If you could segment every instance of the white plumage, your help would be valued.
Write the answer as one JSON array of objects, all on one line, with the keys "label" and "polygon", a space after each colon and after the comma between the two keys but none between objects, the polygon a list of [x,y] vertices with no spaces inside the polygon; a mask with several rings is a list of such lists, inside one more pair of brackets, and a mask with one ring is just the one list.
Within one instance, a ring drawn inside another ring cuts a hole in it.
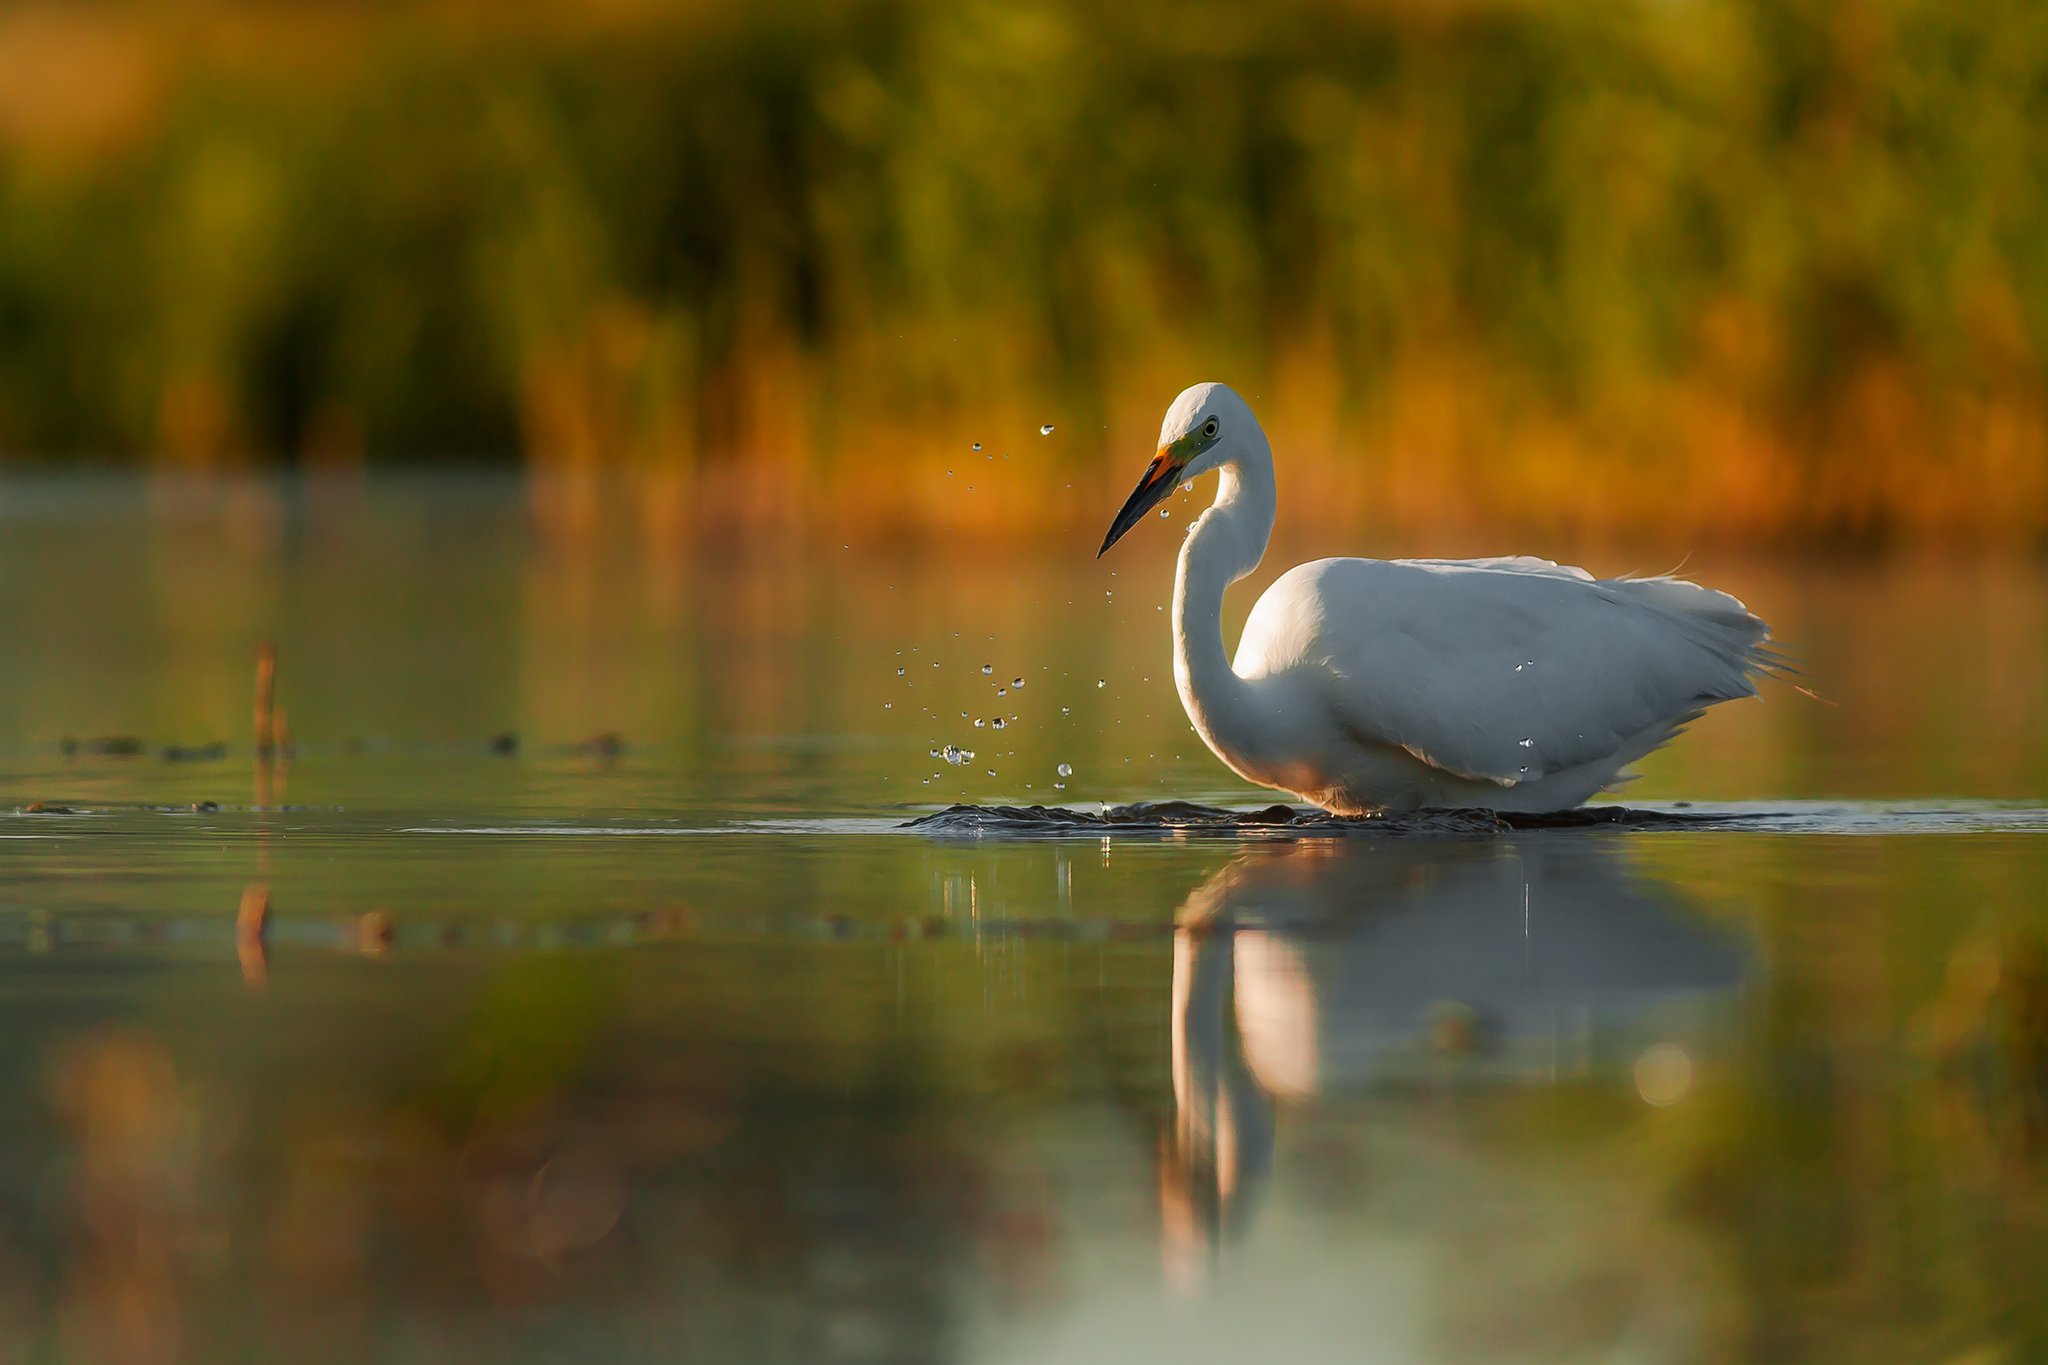
[{"label": "white plumage", "polygon": [[1195,728],[1219,759],[1250,781],[1287,790],[1339,814],[1467,806],[1527,813],[1580,805],[1715,702],[1755,695],[1758,677],[1776,667],[1765,624],[1733,597],[1674,577],[1595,579],[1587,571],[1528,557],[1476,560],[1324,559],[1284,573],[1255,603],[1232,663],[1220,639],[1223,591],[1262,559],[1276,511],[1271,449],[1245,401],[1222,384],[1201,384],[1182,392],[1162,424],[1160,450],[1105,538],[1104,552],[1177,484],[1213,470],[1220,475],[1216,501],[1191,526],[1179,557],[1174,596],[1174,654],[1177,687]]}]

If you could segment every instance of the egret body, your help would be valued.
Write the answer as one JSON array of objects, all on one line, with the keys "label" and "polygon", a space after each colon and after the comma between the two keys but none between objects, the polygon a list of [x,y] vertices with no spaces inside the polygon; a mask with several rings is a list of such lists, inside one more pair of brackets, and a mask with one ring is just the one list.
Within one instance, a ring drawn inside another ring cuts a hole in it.
[{"label": "egret body", "polygon": [[1444,807],[1544,813],[1579,806],[1715,702],[1755,695],[1757,679],[1775,666],[1766,624],[1728,594],[1672,577],[1596,579],[1584,570],[1530,557],[1472,560],[1324,559],[1296,566],[1256,601],[1232,661],[1220,634],[1223,592],[1261,563],[1274,524],[1276,499],[1271,447],[1245,401],[1223,384],[1205,382],[1180,393],[1162,423],[1159,450],[1103,540],[1105,552],[1180,483],[1213,471],[1220,476],[1214,504],[1192,522],[1178,557],[1172,613],[1176,689],[1199,736],[1234,773],[1345,815]]}]

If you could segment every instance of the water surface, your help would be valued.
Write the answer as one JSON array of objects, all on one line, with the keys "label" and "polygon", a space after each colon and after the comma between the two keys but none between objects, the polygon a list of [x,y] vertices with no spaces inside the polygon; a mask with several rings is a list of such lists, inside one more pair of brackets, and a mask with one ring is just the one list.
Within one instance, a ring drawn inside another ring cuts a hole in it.
[{"label": "water surface", "polygon": [[[1566,821],[1329,821],[1233,783],[1186,732],[1164,663],[1168,527],[1113,564],[938,541],[914,551],[758,544],[696,554],[536,539],[511,486],[452,480],[297,494],[269,486],[14,485],[0,504],[0,807],[0,1027],[0,1348],[60,1360],[1661,1360],[2034,1359],[2048,1353],[2048,846],[2047,581],[2031,564],[1693,564],[1777,620],[1828,706],[1786,691],[1713,713],[1608,810]],[[273,640],[291,756],[262,762],[251,738],[254,657]]]}]

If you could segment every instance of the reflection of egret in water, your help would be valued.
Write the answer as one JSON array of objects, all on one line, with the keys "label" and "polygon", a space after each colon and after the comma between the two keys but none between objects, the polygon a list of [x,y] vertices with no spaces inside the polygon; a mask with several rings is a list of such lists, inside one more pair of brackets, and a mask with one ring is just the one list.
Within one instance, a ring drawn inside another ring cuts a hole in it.
[{"label": "reflection of egret in water", "polygon": [[1606,840],[1541,835],[1493,841],[1321,841],[1252,850],[1211,877],[1183,905],[1174,950],[1172,1041],[1175,1123],[1161,1172],[1168,1251],[1192,1272],[1202,1255],[1245,1227],[1274,1162],[1276,1106],[1345,1091],[1612,1078],[1659,1106],[1683,1100],[1705,1022],[1697,1006],[1740,985],[1744,957],[1738,946],[1688,914],[1667,889],[1636,874]]}]

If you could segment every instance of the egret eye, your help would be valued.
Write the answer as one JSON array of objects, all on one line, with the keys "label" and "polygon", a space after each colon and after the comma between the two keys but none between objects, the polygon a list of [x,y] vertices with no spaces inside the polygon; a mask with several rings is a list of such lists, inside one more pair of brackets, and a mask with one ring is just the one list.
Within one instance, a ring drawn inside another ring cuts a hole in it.
[{"label": "egret eye", "polygon": [[1211,417],[1205,423],[1202,429],[1204,436],[1212,439],[1218,434],[1219,424],[1217,418]]}]

